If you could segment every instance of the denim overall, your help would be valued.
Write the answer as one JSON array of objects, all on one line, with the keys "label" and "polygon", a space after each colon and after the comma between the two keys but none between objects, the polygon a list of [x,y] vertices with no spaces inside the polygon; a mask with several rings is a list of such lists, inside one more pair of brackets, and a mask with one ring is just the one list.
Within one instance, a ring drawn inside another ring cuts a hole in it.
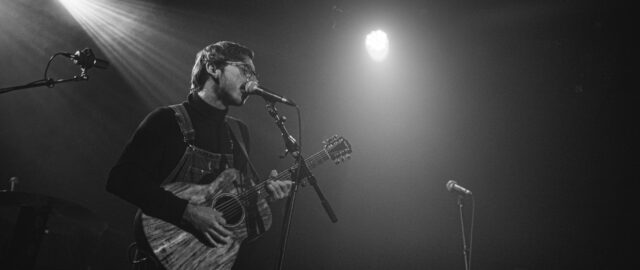
[{"label": "denim overall", "polygon": [[[185,108],[182,104],[168,106],[175,111],[176,118],[182,132],[184,141],[188,145],[182,157],[174,169],[165,179],[162,184],[163,185],[179,181],[188,183],[203,184],[211,183],[224,169],[232,168],[234,160],[233,154],[225,154],[211,153],[194,145],[195,133],[191,121]],[[233,153],[233,141],[229,132],[230,148]]]},{"label": "denim overall", "polygon": [[[195,137],[195,131],[186,109],[182,104],[177,104],[168,106],[174,111],[177,122],[183,135],[184,142],[187,144],[185,151],[177,165],[172,171],[164,180],[161,185],[166,185],[177,181],[198,184],[207,184],[212,182],[220,173],[226,169],[234,167],[234,159],[233,154],[221,154],[209,152],[194,145]],[[134,270],[149,270],[164,269],[151,253],[146,255],[148,247],[137,247],[134,242],[129,249],[129,254]],[[240,145],[242,139],[234,136],[236,132],[231,131],[228,121],[226,121],[225,126],[228,131],[231,152],[234,153],[234,137]],[[237,121],[230,117],[226,117],[225,120]],[[244,144],[240,146],[244,149]],[[245,133],[240,136],[245,136]]]}]

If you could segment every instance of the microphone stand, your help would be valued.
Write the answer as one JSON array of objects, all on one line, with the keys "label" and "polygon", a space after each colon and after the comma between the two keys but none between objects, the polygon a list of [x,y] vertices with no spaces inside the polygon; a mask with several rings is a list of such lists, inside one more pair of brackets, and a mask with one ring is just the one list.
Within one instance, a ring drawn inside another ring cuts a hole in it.
[{"label": "microphone stand", "polygon": [[274,102],[267,102],[266,108],[272,118],[274,118],[276,124],[280,130],[286,147],[284,157],[290,152],[295,159],[298,165],[295,173],[291,174],[294,178],[292,187],[286,204],[284,221],[282,227],[282,232],[280,242],[280,254],[276,269],[280,270],[282,269],[285,256],[286,247],[292,221],[293,210],[299,183],[306,178],[313,187],[319,197],[324,208],[333,223],[337,222],[337,218],[330,205],[324,196],[318,185],[315,177],[310,171],[303,156],[300,153],[300,147],[296,140],[288,132],[284,124],[286,117],[281,117],[279,116]]},{"label": "microphone stand", "polygon": [[463,202],[464,196],[460,195],[458,197],[457,203],[459,207],[460,218],[462,235],[463,246],[463,250],[465,266],[465,270],[470,270],[469,267],[469,263],[468,256],[469,250],[466,243],[465,232],[465,228],[463,218]]},{"label": "microphone stand", "polygon": [[8,87],[4,88],[0,88],[0,94],[6,93],[11,91],[36,87],[45,86],[52,88],[57,84],[69,82],[85,81],[89,79],[85,69],[83,68],[80,75],[77,75],[72,78],[66,79],[54,79],[50,78],[46,80],[42,80],[30,83],[23,85]]},{"label": "microphone stand", "polygon": [[[104,69],[108,67],[109,63],[105,60],[97,59],[89,47],[84,49],[73,54],[60,52],[53,55],[49,60],[45,69],[44,75],[44,79],[35,81],[24,85],[22,85],[4,88],[0,88],[0,94],[16,90],[44,86],[52,88],[57,84],[68,82],[84,81],[88,80],[87,70],[93,67]],[[55,79],[47,77],[47,72],[52,62],[56,56],[62,56],[60,55],[71,58],[75,64],[80,66],[81,72],[80,74],[69,79]]]}]

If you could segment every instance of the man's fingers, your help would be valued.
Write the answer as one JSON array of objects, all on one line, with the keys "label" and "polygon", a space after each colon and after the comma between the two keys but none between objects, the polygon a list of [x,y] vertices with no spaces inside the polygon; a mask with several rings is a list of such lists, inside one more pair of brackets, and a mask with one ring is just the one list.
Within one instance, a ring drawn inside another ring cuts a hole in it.
[{"label": "man's fingers", "polygon": [[273,194],[273,196],[277,199],[282,199],[284,196],[284,194],[282,190],[275,182],[271,181],[268,184],[269,191],[270,190]]},{"label": "man's fingers", "polygon": [[281,199],[287,196],[290,192],[293,185],[293,181],[288,180],[274,181],[269,180],[268,187],[272,194],[276,199]]},{"label": "man's fingers", "polygon": [[198,237],[204,244],[212,246],[218,246],[221,244],[228,244],[232,242],[232,237],[234,233],[225,227],[226,221],[224,218],[222,213],[212,208],[200,206],[196,206],[188,205],[185,216],[189,225],[195,230],[194,234],[198,235]]},{"label": "man's fingers", "polygon": [[283,189],[285,196],[289,193],[293,184],[293,181],[287,180],[281,182],[283,182]]},{"label": "man's fingers", "polygon": [[222,244],[228,244],[231,242],[231,238],[227,236],[224,236],[220,233],[213,229],[209,229],[207,233],[214,241],[215,239],[215,244],[216,246]]},{"label": "man's fingers", "polygon": [[276,193],[273,183],[273,181],[271,180],[267,180],[267,188],[270,193],[275,197]]},{"label": "man's fingers", "polygon": [[279,194],[278,192],[274,186],[272,182],[271,182],[269,183],[268,184],[268,188],[274,198],[279,199],[281,198],[279,198]]},{"label": "man's fingers", "polygon": [[232,235],[232,232],[220,224],[222,223],[217,223],[219,224],[214,224],[214,228],[213,229],[221,235],[225,237]]},{"label": "man's fingers", "polygon": [[271,170],[270,175],[271,178],[273,178],[277,176],[278,174],[276,170]]},{"label": "man's fingers", "polygon": [[216,240],[215,242],[214,240],[209,234],[209,233],[204,232],[206,233],[203,233],[204,236],[206,240],[208,245],[215,246],[217,246]]},{"label": "man's fingers", "polygon": [[217,222],[218,223],[222,225],[226,225],[226,220],[222,215],[222,213],[216,211],[217,213],[214,217],[214,218]]},{"label": "man's fingers", "polygon": [[232,234],[232,232],[225,228],[224,225],[226,225],[226,220],[223,216],[223,214],[215,209],[213,209],[214,211],[214,217],[217,222],[216,222],[212,224],[216,230],[226,236],[228,236]]}]

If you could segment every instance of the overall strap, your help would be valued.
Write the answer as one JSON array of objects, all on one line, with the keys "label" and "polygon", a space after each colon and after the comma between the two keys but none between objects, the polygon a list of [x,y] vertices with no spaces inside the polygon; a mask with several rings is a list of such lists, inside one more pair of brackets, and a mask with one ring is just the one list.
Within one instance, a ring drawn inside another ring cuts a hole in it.
[{"label": "overall strap", "polygon": [[[248,132],[240,120],[226,115],[225,121],[231,137],[232,141],[235,141],[239,146],[240,152],[244,157],[249,168],[249,170],[253,175],[256,180],[260,179],[250,159],[248,154],[246,142],[248,142]],[[240,136],[237,135],[240,134]]]},{"label": "overall strap", "polygon": [[177,122],[180,128],[184,138],[184,142],[190,145],[193,145],[195,138],[195,131],[192,125],[191,120],[186,109],[183,104],[176,104],[168,106],[174,110]]},{"label": "overall strap", "polygon": [[[248,155],[245,142],[245,138],[248,139],[247,129],[242,127],[241,121],[232,117],[226,116],[226,123],[233,140],[239,144],[241,152],[244,156],[251,172],[256,180],[257,181],[260,179]],[[247,209],[247,221],[246,219],[247,232],[250,239],[265,232],[266,230],[264,223],[258,212],[257,205],[257,196],[250,196],[250,203],[251,207]],[[242,178],[247,181],[242,181],[243,189],[251,186],[247,179]],[[238,137],[237,134],[241,134],[242,137]]]},{"label": "overall strap", "polygon": [[[248,154],[247,156],[248,151],[247,144],[249,141],[249,135],[247,129],[242,126],[243,125],[241,121],[233,117],[229,116],[225,116],[226,123],[232,137],[231,139],[235,141],[239,144],[242,154],[248,159]],[[240,137],[236,136],[240,133]]]}]

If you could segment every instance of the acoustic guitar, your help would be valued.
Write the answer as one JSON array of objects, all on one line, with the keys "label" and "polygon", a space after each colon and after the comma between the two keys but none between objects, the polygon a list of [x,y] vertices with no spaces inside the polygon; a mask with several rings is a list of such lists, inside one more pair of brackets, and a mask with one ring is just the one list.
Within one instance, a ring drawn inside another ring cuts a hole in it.
[{"label": "acoustic guitar", "polygon": [[[234,233],[231,243],[213,247],[205,244],[187,229],[147,215],[140,211],[136,217],[135,225],[142,227],[142,235],[136,235],[137,241],[146,241],[159,263],[169,270],[221,269],[226,270],[232,267],[242,242],[248,239],[257,237],[271,226],[272,221],[271,212],[267,201],[272,198],[266,188],[267,181],[263,181],[248,188],[242,190],[239,184],[242,176],[240,172],[234,169],[226,169],[213,182],[203,185],[180,182],[175,182],[162,187],[180,198],[188,200],[193,204],[211,207],[222,213],[226,223],[225,227]],[[305,159],[307,165],[310,170],[327,161],[332,161],[338,164],[350,158],[352,151],[350,143],[342,137],[336,135],[324,141],[323,149]],[[292,175],[296,173],[297,165],[293,166],[281,172],[270,180],[292,179]]]}]

